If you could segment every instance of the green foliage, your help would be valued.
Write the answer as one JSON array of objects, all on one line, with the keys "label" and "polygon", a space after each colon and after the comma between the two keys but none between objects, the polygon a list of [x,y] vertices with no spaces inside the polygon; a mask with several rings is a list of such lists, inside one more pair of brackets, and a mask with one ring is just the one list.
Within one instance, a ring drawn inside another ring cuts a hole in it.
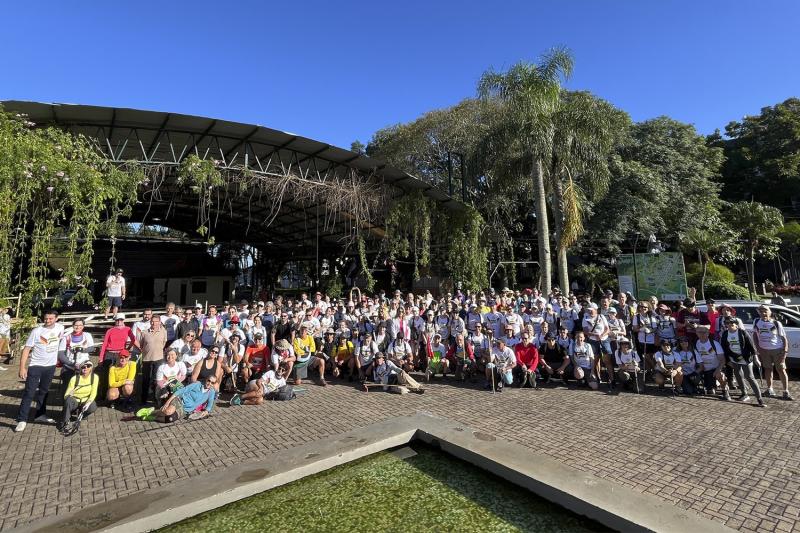
[{"label": "green foliage", "polygon": [[213,245],[215,241],[214,237],[210,235],[211,230],[210,215],[213,205],[214,192],[216,188],[223,186],[225,182],[214,161],[203,159],[192,153],[182,161],[179,169],[177,183],[189,186],[192,192],[196,193],[198,198],[198,215],[199,225],[196,232],[206,239],[209,245]]},{"label": "green foliage", "polygon": [[482,231],[486,224],[476,209],[468,208],[462,213],[448,213],[448,223],[445,227],[447,232],[447,266],[454,281],[461,284],[462,290],[477,291],[485,288],[488,284],[488,253],[486,244],[482,238]]},{"label": "green foliage", "polygon": [[723,143],[727,160],[724,168],[725,196],[732,200],[745,198],[781,207],[787,205],[787,199],[793,199],[800,195],[800,98],[791,98],[772,107],[764,107],[758,115],[744,117],[741,122],[733,121],[724,128],[730,140]]},{"label": "green foliage", "polygon": [[412,193],[406,193],[393,202],[385,219],[385,240],[388,250],[388,255],[391,260],[403,258],[413,260],[415,265],[414,276],[415,281],[419,279],[419,267],[429,267],[430,261],[431,222],[433,212],[433,201],[425,196],[419,190]]},{"label": "green foliage", "polygon": [[796,221],[790,221],[783,226],[776,234],[776,238],[780,239],[782,248],[791,251],[796,251],[800,246],[800,224]]},{"label": "green foliage", "polygon": [[749,300],[749,293],[747,289],[737,284],[713,280],[715,281],[707,281],[705,285],[705,294],[706,298],[724,299]]},{"label": "green foliage", "polygon": [[375,284],[375,280],[372,274],[367,258],[365,240],[360,236],[358,236],[357,241],[359,256],[359,260],[362,272],[365,277],[366,283],[366,290],[370,293],[373,289]]},{"label": "green foliage", "polygon": [[[6,114],[0,108],[0,195],[3,199],[0,209],[0,294],[23,293],[23,312],[27,312],[48,291],[79,287],[81,299],[92,299],[87,289],[91,279],[93,241],[98,234],[108,229],[114,244],[116,227],[119,218],[130,214],[138,186],[147,180],[140,168],[130,163],[123,168],[108,162],[84,136],[75,136],[55,128],[37,129],[23,116]],[[58,280],[48,279],[49,269],[48,259],[56,248],[66,257],[66,265]]]},{"label": "green foliage", "polygon": [[337,299],[342,297],[343,289],[343,284],[340,276],[336,273],[332,273],[332,274],[320,280],[322,291],[333,299]]},{"label": "green foliage", "polygon": [[731,227],[736,229],[740,238],[744,241],[748,266],[748,283],[750,291],[755,293],[754,267],[755,255],[771,259],[776,254],[780,241],[777,235],[783,226],[783,217],[779,209],[756,202],[738,202],[731,205],[727,212],[727,218]]},{"label": "green foliage", "polygon": [[[711,282],[726,283],[731,284],[735,282],[735,274],[728,268],[720,264],[710,262],[707,263],[706,280],[705,279],[706,286]],[[699,287],[702,273],[702,266],[697,262],[686,265],[686,274],[688,287]]]},{"label": "green foliage", "polygon": [[611,286],[616,283],[616,278],[608,268],[592,264],[581,264],[575,269],[574,274],[578,278],[583,279],[589,292],[593,295],[602,288]]}]

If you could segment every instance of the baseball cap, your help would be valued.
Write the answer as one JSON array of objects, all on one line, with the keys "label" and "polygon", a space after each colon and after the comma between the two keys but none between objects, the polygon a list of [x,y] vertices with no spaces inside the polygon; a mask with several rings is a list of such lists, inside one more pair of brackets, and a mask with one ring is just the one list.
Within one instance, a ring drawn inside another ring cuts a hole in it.
[{"label": "baseball cap", "polygon": [[617,314],[617,312],[616,308],[612,307],[609,307],[609,309],[607,311],[608,314]]},{"label": "baseball cap", "polygon": [[117,320],[123,320],[125,319],[125,315],[122,313],[117,313],[118,314],[115,314],[114,318],[115,322]]},{"label": "baseball cap", "polygon": [[237,325],[240,321],[240,319],[238,315],[233,315],[230,320],[233,323],[237,323]]}]

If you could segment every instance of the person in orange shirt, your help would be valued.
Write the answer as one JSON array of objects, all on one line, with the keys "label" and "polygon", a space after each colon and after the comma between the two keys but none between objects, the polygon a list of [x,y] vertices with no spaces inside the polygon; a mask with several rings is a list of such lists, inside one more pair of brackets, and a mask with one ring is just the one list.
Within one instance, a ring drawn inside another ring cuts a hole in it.
[{"label": "person in orange shirt", "polygon": [[245,384],[252,379],[259,379],[265,370],[266,372],[270,359],[270,350],[268,346],[264,344],[263,334],[259,332],[254,334],[254,344],[248,347],[245,352],[242,371]]}]

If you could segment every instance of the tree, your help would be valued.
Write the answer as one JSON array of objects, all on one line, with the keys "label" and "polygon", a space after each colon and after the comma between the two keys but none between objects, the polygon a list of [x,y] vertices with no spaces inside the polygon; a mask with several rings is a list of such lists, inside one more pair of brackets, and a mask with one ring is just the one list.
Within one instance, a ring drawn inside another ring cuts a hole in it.
[{"label": "tree", "polygon": [[610,181],[609,158],[617,140],[626,135],[630,122],[629,116],[587,92],[573,92],[561,91],[559,106],[554,116],[554,133],[552,153],[548,168],[548,179],[553,195],[552,205],[557,251],[558,280],[561,287],[569,287],[567,252],[578,240],[584,231],[584,214],[587,210],[587,202],[597,201],[606,194]]},{"label": "tree", "polygon": [[684,251],[696,251],[700,262],[701,271],[700,280],[700,298],[705,300],[705,283],[708,266],[712,259],[712,255],[718,251],[727,248],[735,247],[736,244],[729,229],[720,224],[715,224],[715,226],[704,229],[696,228],[692,228],[681,235],[681,245]]},{"label": "tree", "polygon": [[570,77],[573,67],[572,55],[564,49],[555,49],[543,56],[538,64],[519,62],[504,73],[489,70],[482,75],[478,87],[478,93],[482,99],[496,100],[502,103],[502,119],[499,130],[493,132],[492,137],[516,141],[519,148],[501,163],[512,163],[505,166],[520,178],[524,175],[530,175],[533,187],[540,269],[540,284],[543,292],[550,293],[552,273],[545,181],[546,166],[552,152],[554,129],[553,117],[557,109],[561,88],[561,80]]},{"label": "tree", "polygon": [[604,286],[608,286],[609,284],[613,283],[614,279],[608,268],[603,267],[591,264],[582,264],[575,269],[575,275],[585,281],[588,290],[591,296],[595,294],[595,289],[600,289]]},{"label": "tree", "polygon": [[729,139],[725,144],[726,161],[723,172],[725,187],[723,191],[726,198],[733,200],[754,200],[785,209],[791,201],[792,208],[800,199],[800,98],[790,98],[772,107],[764,107],[759,115],[744,117],[741,122],[733,121],[724,128]]},{"label": "tree", "polygon": [[763,257],[769,258],[775,254],[777,246],[780,242],[777,236],[778,231],[783,227],[783,217],[779,209],[756,202],[742,202],[733,203],[727,211],[727,219],[731,227],[736,229],[743,241],[746,253],[746,260],[748,267],[748,287],[751,293],[755,294],[754,264],[756,251]]},{"label": "tree", "polygon": [[794,256],[798,249],[800,249],[800,224],[796,221],[787,222],[776,235],[781,241],[781,248],[789,254],[791,269],[790,282],[793,282],[797,277],[794,265]]}]

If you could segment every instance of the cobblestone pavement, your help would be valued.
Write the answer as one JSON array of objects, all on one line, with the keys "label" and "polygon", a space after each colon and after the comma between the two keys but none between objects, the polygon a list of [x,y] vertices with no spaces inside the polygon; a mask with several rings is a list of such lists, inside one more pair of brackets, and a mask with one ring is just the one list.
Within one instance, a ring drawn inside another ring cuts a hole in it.
[{"label": "cobblestone pavement", "polygon": [[[79,434],[65,439],[52,427],[30,423],[22,434],[12,432],[21,390],[13,367],[0,375],[0,529],[6,530],[46,516],[64,513],[192,476],[204,475],[232,464],[260,458],[269,453],[321,439],[400,414],[424,411],[452,419],[519,444],[521,454],[536,451],[574,467],[669,501],[744,531],[800,532],[800,403],[771,399],[766,409],[703,397],[674,399],[652,389],[645,396],[626,393],[616,395],[557,387],[536,391],[516,389],[493,395],[478,386],[440,379],[430,384],[425,394],[399,396],[378,391],[363,393],[344,381],[323,388],[312,385],[294,401],[232,408],[221,402],[212,418],[167,426],[139,421],[123,422],[121,413],[102,407],[82,425]],[[60,408],[53,407],[49,413],[55,416]]]}]

